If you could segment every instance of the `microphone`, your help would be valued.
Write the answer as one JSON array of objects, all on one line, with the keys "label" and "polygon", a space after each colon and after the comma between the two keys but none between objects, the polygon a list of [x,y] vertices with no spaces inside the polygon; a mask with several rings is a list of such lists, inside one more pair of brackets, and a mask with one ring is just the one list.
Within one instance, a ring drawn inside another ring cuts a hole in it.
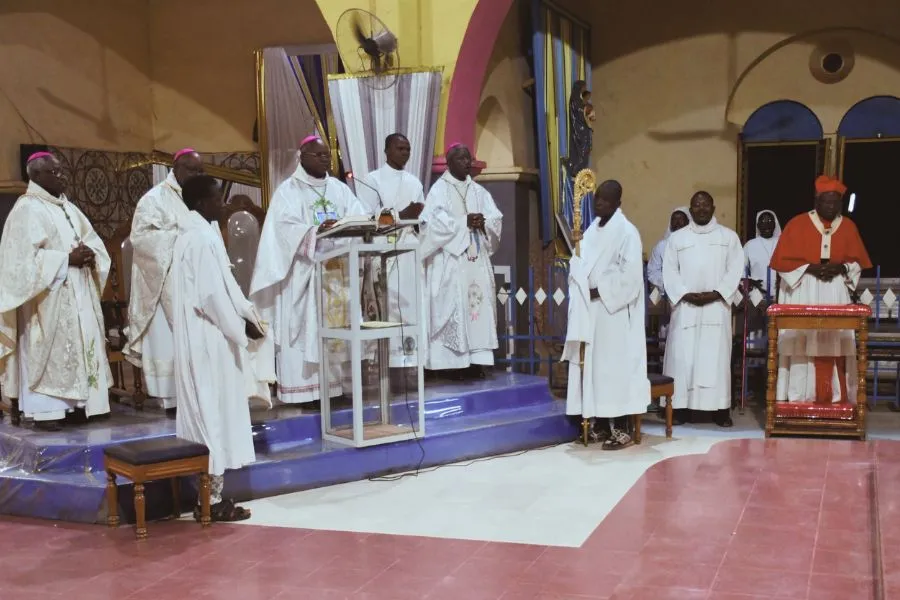
[{"label": "microphone", "polygon": [[357,178],[353,175],[352,171],[346,173],[346,177],[351,180],[361,184],[365,187],[375,192],[379,202],[379,206],[382,210],[384,207],[383,200],[378,189],[367,183],[363,179]]}]

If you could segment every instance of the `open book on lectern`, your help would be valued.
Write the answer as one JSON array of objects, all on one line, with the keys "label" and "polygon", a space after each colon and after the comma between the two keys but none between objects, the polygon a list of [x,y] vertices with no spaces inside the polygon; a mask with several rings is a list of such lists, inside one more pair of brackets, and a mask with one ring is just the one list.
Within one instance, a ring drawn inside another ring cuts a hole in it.
[{"label": "open book on lectern", "polygon": [[379,225],[374,217],[362,215],[350,215],[339,220],[330,228],[317,234],[318,239],[331,238],[364,237],[368,235],[381,236],[388,235],[402,229],[420,225],[419,219],[395,220],[389,224]]}]

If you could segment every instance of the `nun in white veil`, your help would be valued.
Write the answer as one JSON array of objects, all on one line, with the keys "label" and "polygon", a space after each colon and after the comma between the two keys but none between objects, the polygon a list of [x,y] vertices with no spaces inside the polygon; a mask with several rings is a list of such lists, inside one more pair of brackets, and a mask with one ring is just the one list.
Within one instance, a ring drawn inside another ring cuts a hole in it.
[{"label": "nun in white veil", "polygon": [[664,293],[664,288],[662,271],[663,267],[663,259],[666,247],[667,240],[672,233],[688,225],[691,221],[689,210],[687,207],[679,207],[672,211],[670,217],[668,226],[662,239],[658,241],[652,250],[647,266],[647,278],[650,284],[655,287],[662,293]]},{"label": "nun in white veil", "polygon": [[781,228],[778,218],[772,210],[762,210],[756,214],[756,236],[745,244],[744,251],[750,279],[756,281],[763,291],[769,290],[775,292],[775,272],[769,268],[771,258],[781,233]]}]

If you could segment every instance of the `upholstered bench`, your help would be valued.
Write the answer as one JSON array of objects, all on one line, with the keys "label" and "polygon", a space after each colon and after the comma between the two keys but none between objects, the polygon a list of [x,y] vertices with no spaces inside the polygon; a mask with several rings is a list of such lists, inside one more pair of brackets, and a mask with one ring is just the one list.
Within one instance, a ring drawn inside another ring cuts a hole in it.
[{"label": "upholstered bench", "polygon": [[145,506],[144,483],[152,480],[171,479],[174,504],[174,515],[177,519],[181,513],[178,476],[198,474],[200,477],[201,525],[205,527],[210,524],[210,484],[208,472],[209,449],[204,445],[172,437],[122,443],[104,448],[104,464],[107,475],[107,525],[116,528],[119,524],[116,476],[120,475],[134,482],[134,501],[136,520],[136,537],[143,540],[148,535],[145,518]]},{"label": "upholstered bench", "polygon": [[[666,432],[666,438],[671,440],[672,434],[673,412],[671,399],[674,392],[674,382],[673,378],[663,375],[657,374],[647,374],[651,387],[650,400],[665,397],[667,400],[665,410]],[[641,429],[642,414],[631,415],[634,432],[633,439],[636,444],[640,444],[642,436]],[[584,445],[588,445],[590,430],[590,419],[583,419],[582,424],[582,441]]]}]

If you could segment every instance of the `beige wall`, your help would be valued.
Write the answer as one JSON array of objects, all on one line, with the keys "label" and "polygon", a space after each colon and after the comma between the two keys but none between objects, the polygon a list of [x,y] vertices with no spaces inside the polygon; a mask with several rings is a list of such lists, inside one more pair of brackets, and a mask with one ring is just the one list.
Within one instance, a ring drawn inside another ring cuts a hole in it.
[{"label": "beige wall", "polygon": [[476,129],[476,155],[479,160],[484,160],[491,171],[519,167],[532,168],[536,166],[535,151],[534,100],[523,88],[523,84],[531,78],[530,70],[523,52],[523,37],[528,41],[527,22],[521,11],[528,3],[516,3],[510,11],[503,24],[491,56],[481,94]]},{"label": "beige wall", "polygon": [[151,52],[154,144],[156,148],[171,151],[188,145],[204,152],[253,151],[252,131],[256,116],[255,49],[265,46],[332,43],[333,39],[315,0],[150,0],[150,42]]},{"label": "beige wall", "polygon": [[806,103],[821,119],[826,132],[833,132],[844,112],[858,100],[876,94],[897,94],[900,89],[900,47],[863,33],[836,34],[856,47],[856,67],[848,79],[836,85],[821,84],[810,75],[807,64],[813,46],[808,40],[791,44],[772,54],[751,71],[736,91],[733,107],[726,116],[726,103],[739,75],[773,44],[798,33],[841,25],[888,33],[900,31],[900,12],[891,0],[874,0],[854,5],[851,11],[839,0],[762,0],[755,2],[685,0],[669,7],[650,0],[628,2],[566,3],[592,24],[594,105],[599,109],[594,142],[594,163],[600,178],[616,177],[624,184],[628,214],[643,233],[645,248],[655,243],[664,228],[670,208],[685,204],[694,190],[705,189],[715,195],[719,220],[732,227],[736,221],[737,134],[746,117],[756,108],[772,100],[793,99]]},{"label": "beige wall", "polygon": [[40,3],[2,0],[0,6],[0,89],[0,181],[19,180],[19,144],[32,142],[115,150],[149,150],[152,145],[149,71],[150,67],[147,28],[147,6],[145,0],[45,0]]}]

